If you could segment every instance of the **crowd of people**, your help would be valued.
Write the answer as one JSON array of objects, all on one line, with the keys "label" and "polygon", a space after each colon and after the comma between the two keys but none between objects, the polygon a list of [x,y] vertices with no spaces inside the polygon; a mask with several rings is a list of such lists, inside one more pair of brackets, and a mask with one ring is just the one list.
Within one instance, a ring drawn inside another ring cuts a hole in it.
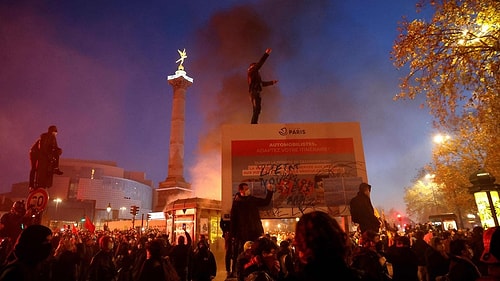
[{"label": "crowd of people", "polygon": [[[455,280],[499,280],[500,264],[500,228],[491,228],[484,230],[478,226],[471,231],[440,230],[426,224],[407,229],[406,233],[385,231],[377,232],[371,231],[346,233],[334,218],[322,211],[313,211],[302,216],[296,226],[294,236],[279,242],[273,236],[263,235],[253,241],[246,241],[234,261],[234,267],[228,266],[235,274],[227,277],[240,281],[263,280],[287,281],[312,280],[323,280],[334,273],[335,280],[377,280],[381,281],[396,280],[418,281]],[[21,233],[11,254],[6,257],[0,272],[0,280],[76,280],[83,281],[106,280],[120,281],[167,280],[213,280],[217,273],[217,264],[209,242],[203,236],[194,244],[189,233],[179,236],[175,245],[171,245],[167,236],[162,232],[153,230],[140,234],[134,231],[97,231],[93,234],[85,230],[76,232],[69,230],[54,232],[43,226],[31,225]]]},{"label": "crowd of people", "polygon": [[[83,281],[179,281],[191,280],[196,281],[210,281],[216,276],[217,268],[214,254],[210,251],[209,242],[202,236],[193,247],[190,235],[186,230],[183,236],[179,236],[176,245],[169,244],[168,236],[156,229],[151,229],[144,233],[139,233],[134,230],[124,231],[98,231],[91,233],[87,230],[78,231],[68,230],[53,232],[45,226],[37,225],[31,225],[22,231],[11,253],[4,258],[0,271],[0,280]],[[38,233],[42,237],[35,237]],[[24,235],[30,238],[25,240]]]},{"label": "crowd of people", "polygon": [[[444,230],[431,224],[421,224],[408,228],[404,231],[388,230],[345,233],[334,218],[324,212],[315,211],[303,215],[297,224],[294,237],[278,243],[274,236],[264,235],[254,241],[247,241],[244,245],[243,252],[239,254],[235,261],[235,276],[238,281],[255,280],[330,280],[328,276],[334,275],[336,280],[387,281],[457,281],[500,280],[500,228],[494,227],[483,230],[482,226],[469,230]],[[234,270],[231,266],[226,263],[226,270]]]},{"label": "crowd of people", "polygon": [[[276,237],[262,235],[262,228],[257,209],[267,205],[273,192],[272,186],[267,185],[266,198],[256,198],[249,193],[247,183],[241,183],[234,198],[230,221],[220,221],[226,241],[226,252],[225,267],[229,277],[237,278],[238,281],[261,280],[293,281],[298,280],[326,280],[397,281],[457,281],[500,280],[500,229],[496,227],[485,230],[481,227],[476,227],[472,230],[443,229],[430,224],[422,224],[410,226],[403,230],[389,227],[376,217],[370,198],[371,185],[364,183],[359,184],[359,193],[349,202],[353,222],[358,225],[357,231],[351,233],[343,230],[334,218],[322,211],[315,211],[303,214],[298,222],[293,236],[278,243]],[[244,223],[245,231],[241,232],[241,228],[235,222]],[[256,233],[261,233],[261,237],[255,238]]]},{"label": "crowd of people", "polygon": [[[226,249],[225,266],[227,280],[250,281],[303,281],[307,280],[410,281],[471,281],[500,280],[500,227],[485,228],[477,227],[471,230],[440,229],[430,224],[420,224],[401,230],[381,227],[372,220],[373,211],[369,197],[371,186],[362,183],[357,197],[351,205],[353,216],[360,223],[356,232],[346,232],[330,214],[322,211],[313,211],[303,214],[298,221],[293,234],[279,242],[276,236],[264,234],[259,213],[255,211],[269,203],[273,193],[273,186],[267,185],[265,198],[254,197],[248,191],[248,184],[241,183],[233,201],[231,220],[221,220],[220,226],[223,231]],[[0,234],[6,237],[3,241],[11,241],[17,235],[14,246],[3,248],[9,244],[0,243],[1,262],[0,280],[81,281],[211,281],[217,274],[217,264],[208,239],[201,234],[194,244],[190,233],[184,227],[184,233],[179,233],[174,245],[165,233],[152,228],[145,232],[109,230],[96,231],[69,229],[54,232],[44,226],[35,224],[19,229],[8,229],[0,222]],[[244,222],[244,232],[234,227],[243,228],[234,221]],[[11,212],[17,212],[15,203]]]}]

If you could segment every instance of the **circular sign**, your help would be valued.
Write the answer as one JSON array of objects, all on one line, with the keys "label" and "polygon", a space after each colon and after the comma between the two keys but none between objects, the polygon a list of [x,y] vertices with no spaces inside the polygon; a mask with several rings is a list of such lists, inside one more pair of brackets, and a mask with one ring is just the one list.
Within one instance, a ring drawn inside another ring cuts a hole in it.
[{"label": "circular sign", "polygon": [[29,193],[26,204],[26,207],[28,210],[33,208],[40,211],[44,210],[47,205],[49,197],[47,190],[43,188],[38,188],[33,191]]}]

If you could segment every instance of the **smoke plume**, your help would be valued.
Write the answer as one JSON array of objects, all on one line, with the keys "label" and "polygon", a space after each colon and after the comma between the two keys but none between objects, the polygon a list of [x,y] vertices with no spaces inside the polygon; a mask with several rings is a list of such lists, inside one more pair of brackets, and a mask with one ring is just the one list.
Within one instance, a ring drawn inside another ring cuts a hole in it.
[{"label": "smoke plume", "polygon": [[[201,90],[201,96],[197,97],[200,101],[200,111],[204,116],[206,130],[200,137],[197,160],[195,165],[190,171],[193,188],[197,197],[220,199],[221,175],[221,149],[220,144],[221,126],[225,124],[250,124],[252,108],[248,91],[246,72],[250,63],[258,61],[268,47],[274,50],[260,71],[263,80],[281,80],[276,74],[275,67],[281,61],[288,60],[297,53],[300,46],[292,42],[297,35],[296,26],[304,19],[300,16],[309,15],[308,11],[315,10],[320,11],[325,1],[293,1],[263,1],[259,4],[240,6],[213,15],[203,29],[198,31],[194,53],[195,58],[194,63],[198,86]],[[279,105],[282,95],[279,84],[264,88],[262,94],[262,112],[259,119],[259,123],[274,123],[278,122],[282,110]]]}]

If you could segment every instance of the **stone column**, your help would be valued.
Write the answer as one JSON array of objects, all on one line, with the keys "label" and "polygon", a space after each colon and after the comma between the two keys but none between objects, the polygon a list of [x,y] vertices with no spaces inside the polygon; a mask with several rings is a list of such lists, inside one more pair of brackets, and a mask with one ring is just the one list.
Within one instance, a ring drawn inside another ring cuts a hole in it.
[{"label": "stone column", "polygon": [[175,75],[168,76],[167,81],[173,88],[173,96],[171,122],[169,152],[169,161],[166,181],[160,183],[160,188],[169,187],[173,187],[190,188],[190,184],[185,181],[184,176],[184,146],[185,124],[185,97],[187,88],[193,83],[193,79],[187,76],[185,71],[181,70],[177,70]]}]

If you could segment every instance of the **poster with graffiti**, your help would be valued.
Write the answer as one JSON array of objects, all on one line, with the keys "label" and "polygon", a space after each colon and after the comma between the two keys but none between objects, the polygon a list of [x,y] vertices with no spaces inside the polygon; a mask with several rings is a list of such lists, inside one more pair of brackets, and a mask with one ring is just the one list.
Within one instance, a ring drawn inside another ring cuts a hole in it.
[{"label": "poster with graffiti", "polygon": [[275,191],[271,208],[289,208],[294,207],[298,208],[346,205],[351,198],[356,194],[359,184],[362,180],[357,173],[358,169],[354,151],[353,138],[312,138],[305,139],[233,140],[231,144],[232,177],[233,181],[233,194],[237,192],[237,187],[240,182],[248,182],[253,195],[259,197],[265,197],[267,183],[273,184]]},{"label": "poster with graffiti", "polygon": [[242,124],[228,124],[223,126],[221,139],[222,151],[222,214],[229,214],[238,185],[243,182],[248,183],[253,196],[266,197],[266,184],[272,184],[274,191],[272,203],[267,209],[261,209],[261,217],[271,218],[282,217],[295,217],[315,209],[323,210],[336,215],[345,215],[349,200],[357,193],[359,183],[367,181],[367,177],[360,126],[358,122],[340,122],[334,123]]}]

